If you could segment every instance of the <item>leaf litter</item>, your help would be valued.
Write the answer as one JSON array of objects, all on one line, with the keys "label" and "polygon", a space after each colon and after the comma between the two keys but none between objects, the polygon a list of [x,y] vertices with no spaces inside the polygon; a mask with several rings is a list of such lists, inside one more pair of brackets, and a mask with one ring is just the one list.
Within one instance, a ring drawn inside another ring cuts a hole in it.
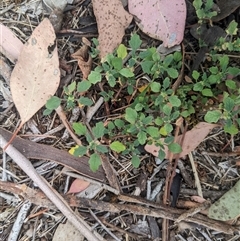
[{"label": "leaf litter", "polygon": [[[216,172],[216,168],[215,164],[211,165],[203,159],[198,159],[198,155],[203,145],[205,151],[206,150],[208,149],[209,140],[204,140],[200,146],[199,144],[206,136],[216,125],[207,126],[203,126],[207,123],[201,123],[204,125],[201,127],[199,127],[199,132],[195,132],[193,136],[194,131],[194,127],[192,130],[186,132],[184,142],[182,146],[183,151],[181,155],[186,154],[191,151],[193,151],[196,155],[196,164],[199,176],[200,176],[201,181],[203,186],[205,181],[208,184],[212,185],[210,190],[214,189],[214,183],[211,184],[210,177],[212,172],[213,174],[215,169]],[[128,165],[129,162],[123,159],[122,161],[120,154],[115,153],[114,156],[110,156],[113,163],[114,169],[117,170],[117,175],[113,173],[110,174],[115,178],[112,179],[113,183],[115,179],[121,181],[121,185],[125,188],[124,184],[135,183],[129,180],[134,178],[137,179],[137,176],[134,176],[136,172],[138,176],[139,172]],[[105,42],[108,42],[108,38],[109,34],[107,33],[107,37],[103,35],[99,40],[103,39],[99,47],[100,50],[103,58],[108,51],[111,53],[118,45],[116,43],[111,46],[111,51],[106,47],[110,43],[104,43],[104,37],[107,41]],[[106,208],[102,210],[108,211],[111,210],[111,214],[115,212],[114,211],[113,207],[110,208],[109,202],[104,202],[105,207]],[[211,218],[220,219],[222,218],[219,218],[222,214],[219,209],[214,209],[214,211],[219,216],[213,217],[211,215]],[[135,224],[136,229],[142,228],[141,227],[141,223],[142,223],[139,218],[135,223],[136,225]],[[144,201],[137,197],[137,199],[134,199],[134,205],[136,209],[137,207],[136,203],[139,201],[143,203],[144,203]],[[21,112],[23,116],[27,122],[28,117],[31,118],[23,112],[19,111],[21,117]],[[162,37],[160,38],[165,44],[169,43],[169,39],[167,39]],[[229,215],[227,219],[224,220],[228,220],[232,218],[236,218],[236,212],[234,212],[234,214],[230,216]],[[207,170],[200,164],[202,164],[208,167],[209,173],[207,174],[203,172]],[[119,209],[122,210],[130,210],[132,211],[128,211],[130,216],[130,214],[135,209],[127,209],[128,207],[129,208],[126,204],[126,209],[123,209]],[[154,168],[150,165],[146,165],[147,170],[149,170],[149,171]],[[94,205],[93,201],[90,207],[91,209],[95,209],[96,207],[96,203]],[[149,232],[149,227],[147,221],[146,224],[146,228],[147,232]],[[119,44],[122,40],[122,37],[118,38],[116,38]],[[110,40],[115,40],[116,35],[112,35],[114,36],[111,36]],[[128,187],[127,192],[129,193],[134,190]],[[104,207],[101,206],[100,202],[99,200],[98,205],[97,205],[99,209]],[[85,202],[85,207],[89,207],[90,203]],[[226,192],[226,196],[228,196],[231,200],[232,194],[227,194]],[[130,199],[126,199],[126,197],[124,197],[126,202],[130,202],[132,200]],[[169,209],[167,214],[173,214],[171,209]],[[183,41],[177,38],[176,38],[176,43]],[[223,210],[225,207],[225,203],[224,202],[221,206]],[[124,26],[121,31],[126,28],[129,24],[129,23]],[[224,229],[225,224],[222,224],[222,230],[223,228],[226,232],[227,233],[226,229]],[[188,164],[186,162],[185,164],[185,168],[188,168]],[[99,34],[103,33],[102,28],[100,31],[99,29]],[[31,115],[34,115],[37,111],[37,108],[33,107],[36,109],[34,113]],[[221,173],[217,172],[216,173],[216,174],[221,176]],[[224,186],[225,189],[230,187],[228,186]],[[143,159],[142,164],[146,163]],[[142,179],[137,180],[141,183]],[[221,186],[219,183],[215,184],[216,185]],[[144,210],[143,206],[140,210]],[[220,223],[216,222],[216,224],[220,225]],[[33,52],[30,53],[36,56]],[[94,96],[95,93],[90,93]],[[205,226],[203,223],[203,227],[206,227],[206,223]],[[231,229],[230,226],[228,226],[229,230]],[[133,231],[133,229],[130,228],[130,231]],[[130,233],[129,233],[130,236],[134,234]],[[117,149],[118,151],[119,146],[118,144]],[[110,180],[110,175],[109,175],[108,179]],[[191,140],[195,140],[192,143]],[[200,219],[198,223],[201,223]],[[216,226],[212,227],[216,229]],[[151,234],[147,233],[147,236]],[[235,200],[236,197],[232,198]],[[114,184],[111,184],[111,186],[114,185]],[[146,10],[143,12],[147,12]],[[115,24],[114,26],[117,28]],[[223,178],[223,182],[224,184],[224,180]],[[234,201],[232,205],[234,205]],[[79,208],[80,204],[78,204]],[[154,218],[154,220],[156,219],[158,218]],[[114,231],[114,227],[112,227],[113,229]],[[150,161],[147,162],[151,163]],[[115,209],[117,206],[116,204]],[[143,213],[140,214],[144,215]],[[190,223],[188,224],[191,224],[191,220]],[[96,12],[95,15],[97,15]],[[181,194],[184,195],[184,193]],[[31,199],[31,197],[28,198]],[[198,217],[197,214],[196,217]],[[137,238],[136,235],[135,238]],[[147,240],[146,237],[145,240]],[[164,10],[159,10],[162,11]],[[173,12],[176,10],[172,11]],[[183,29],[184,31],[184,26]],[[198,134],[200,133],[201,135]],[[210,146],[212,145],[211,143]],[[119,162],[120,159],[120,164]],[[225,195],[224,198],[225,200]],[[227,210],[226,213],[228,212]],[[150,213],[146,214],[147,215]],[[138,225],[139,222],[139,227]],[[135,232],[138,233],[140,232]],[[158,35],[157,38],[158,39]]]}]

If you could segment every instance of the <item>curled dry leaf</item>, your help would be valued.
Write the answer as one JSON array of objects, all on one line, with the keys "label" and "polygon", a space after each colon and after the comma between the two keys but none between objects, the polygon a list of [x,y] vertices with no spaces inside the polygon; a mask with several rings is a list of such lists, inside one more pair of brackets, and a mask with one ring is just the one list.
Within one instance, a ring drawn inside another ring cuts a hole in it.
[{"label": "curled dry leaf", "polygon": [[0,52],[6,56],[12,63],[15,63],[23,47],[23,44],[8,27],[5,26],[0,23]]},{"label": "curled dry leaf", "polygon": [[55,35],[54,30],[49,20],[46,17],[33,32],[27,43],[23,47],[18,59],[18,61],[13,69],[10,81],[10,86],[13,100],[21,118],[22,123],[24,123],[30,119],[46,102],[56,91],[59,85],[60,79],[59,63],[57,49],[55,45]]},{"label": "curled dry leaf", "polygon": [[83,42],[84,44],[79,50],[72,54],[72,58],[78,60],[78,65],[81,70],[83,74],[83,79],[87,79],[89,74],[90,74],[92,67],[92,57],[89,55],[88,50],[89,45],[90,47],[90,42],[85,38],[83,36]]},{"label": "curled dry leaf", "polygon": [[99,36],[98,38],[99,42],[99,46],[98,46],[100,53],[100,57],[103,58],[109,53],[112,53],[113,51],[121,42],[125,32],[125,28],[131,23],[132,17],[129,13],[124,10],[121,0],[92,0],[93,8],[95,16],[97,21]]},{"label": "curled dry leaf", "polygon": [[136,22],[141,30],[150,36],[156,39],[162,40],[164,47],[172,47],[181,43],[184,35],[185,24],[186,18],[186,5],[185,0],[157,0],[151,1],[133,0],[129,0],[129,12],[137,17]]},{"label": "curled dry leaf", "polygon": [[75,179],[71,185],[70,190],[69,188],[68,194],[73,193],[77,193],[82,191],[86,189],[90,184],[89,182],[79,179]]},{"label": "curled dry leaf", "polygon": [[[182,151],[180,154],[179,158],[186,156],[188,154],[196,148],[204,139],[210,132],[212,129],[219,126],[218,124],[212,124],[204,122],[200,122],[191,130],[186,132],[183,143],[182,147]],[[149,144],[145,145],[145,150],[155,156],[158,156],[158,153],[160,149],[160,147],[154,145],[147,145]],[[166,159],[168,159],[170,155],[170,153],[167,146],[165,146],[165,149]],[[183,135],[179,135],[176,142],[180,144],[182,136]],[[164,141],[163,138],[162,141]]]}]

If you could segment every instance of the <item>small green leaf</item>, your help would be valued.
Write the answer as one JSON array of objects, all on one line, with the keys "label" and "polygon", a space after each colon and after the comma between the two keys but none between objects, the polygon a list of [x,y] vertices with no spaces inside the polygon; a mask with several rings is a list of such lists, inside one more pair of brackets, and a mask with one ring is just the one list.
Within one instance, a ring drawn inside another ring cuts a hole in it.
[{"label": "small green leaf", "polygon": [[100,154],[95,153],[91,155],[89,161],[90,169],[94,172],[96,172],[101,164],[101,159],[99,155]]},{"label": "small green leaf", "polygon": [[173,95],[175,96],[171,96],[170,95],[169,100],[172,105],[172,106],[179,107],[181,105],[181,101],[180,100],[177,96]]},{"label": "small green leaf", "polygon": [[95,127],[92,128],[92,131],[95,138],[97,139],[103,136],[105,131],[105,128],[103,122],[98,122]]},{"label": "small green leaf", "polygon": [[121,43],[117,49],[117,54],[118,58],[124,59],[127,55],[127,49],[125,45],[122,44]]},{"label": "small green leaf", "polygon": [[200,73],[195,70],[192,72],[192,75],[193,79],[197,81],[200,76]]},{"label": "small green leaf", "polygon": [[218,121],[221,117],[222,113],[218,110],[213,110],[215,111],[208,111],[204,117],[204,120],[209,123],[214,123],[218,122]]},{"label": "small green leaf", "polygon": [[146,132],[152,137],[158,137],[159,135],[159,128],[151,126],[149,126],[146,128]]},{"label": "small green leaf", "polygon": [[51,114],[53,110],[47,109],[46,109],[43,111],[43,115],[46,116]]},{"label": "small green leaf", "polygon": [[182,150],[181,146],[177,143],[172,143],[168,145],[169,150],[173,153],[175,154],[183,152],[182,151]]},{"label": "small green leaf", "polygon": [[131,161],[132,164],[134,168],[138,168],[140,164],[141,161],[139,157],[135,155],[133,155]]},{"label": "small green leaf", "polygon": [[74,130],[74,132],[78,135],[85,135],[87,133],[87,129],[86,126],[79,122],[76,122],[72,124],[72,126]]},{"label": "small green leaf", "polygon": [[235,134],[239,133],[239,131],[237,127],[233,124],[229,126],[227,125],[224,126],[224,130],[227,134],[228,133],[232,135],[237,135]]},{"label": "small green leaf", "polygon": [[232,80],[226,80],[226,82],[225,82],[227,87],[231,88],[229,89],[235,90],[236,88],[236,82]]},{"label": "small green leaf", "polygon": [[118,141],[115,141],[110,144],[110,149],[118,153],[119,153],[125,150],[126,148],[126,146],[122,144],[122,143]]},{"label": "small green leaf", "polygon": [[46,107],[47,109],[52,110],[53,110],[59,107],[61,102],[61,99],[57,98],[59,97],[53,96],[48,100],[47,99]]},{"label": "small green leaf", "polygon": [[207,88],[206,88],[202,90],[202,95],[205,96],[209,96],[209,97],[213,96],[212,90]]},{"label": "small green leaf", "polygon": [[70,85],[66,86],[68,87],[66,88],[68,93],[66,94],[70,94],[75,90],[76,86],[76,82],[74,80]]},{"label": "small green leaf", "polygon": [[124,126],[125,124],[123,120],[119,119],[116,119],[114,122],[115,125],[119,128],[125,127]]},{"label": "small green leaf", "polygon": [[93,103],[93,101],[87,97],[85,97],[82,96],[78,99],[78,103],[85,106],[91,106]]},{"label": "small green leaf", "polygon": [[158,153],[158,158],[163,161],[165,158],[166,154],[165,153],[162,149],[163,148],[161,148]]},{"label": "small green leaf", "polygon": [[90,83],[95,84],[99,82],[101,82],[102,77],[100,72],[96,71],[91,71],[88,77],[88,81],[89,79]]},{"label": "small green leaf", "polygon": [[82,80],[84,81],[78,82],[77,87],[77,91],[80,92],[84,92],[88,90],[91,86],[91,83],[87,80]]},{"label": "small green leaf", "polygon": [[225,97],[227,98],[224,98],[223,102],[224,104],[224,108],[227,110],[225,111],[231,112],[235,105],[235,101],[231,98],[230,97]]},{"label": "small green leaf", "polygon": [[108,148],[105,146],[101,145],[97,145],[96,148],[97,151],[101,153],[108,153]]},{"label": "small green leaf", "polygon": [[163,106],[163,109],[164,115],[165,113],[168,117],[171,113],[172,109],[172,107],[167,104]]},{"label": "small green leaf", "polygon": [[144,131],[140,131],[137,135],[138,140],[141,145],[145,144],[145,143],[147,139],[146,133]]},{"label": "small green leaf", "polygon": [[120,70],[119,73],[123,76],[128,78],[129,77],[133,77],[134,75],[134,73],[132,72],[133,71],[128,68],[124,68]]},{"label": "small green leaf", "polygon": [[151,82],[150,85],[151,91],[155,93],[161,92],[160,91],[161,86],[160,83],[156,82]]},{"label": "small green leaf", "polygon": [[151,70],[155,62],[153,61],[144,61],[141,63],[141,67],[144,73],[149,74],[151,74]]},{"label": "small green leaf", "polygon": [[198,82],[195,84],[194,85],[193,90],[196,91],[202,91],[203,87],[203,82],[201,81],[199,82]]},{"label": "small green leaf", "polygon": [[137,118],[137,112],[133,109],[129,107],[127,109],[126,107],[126,112],[125,117],[126,121],[127,121],[132,124],[134,124],[136,122]]},{"label": "small green leaf", "polygon": [[136,51],[141,45],[142,41],[139,36],[140,35],[134,34],[131,36],[131,38],[129,42],[130,47],[134,50],[132,51]]},{"label": "small green leaf", "polygon": [[234,20],[232,20],[226,30],[227,34],[232,35],[236,35],[238,30],[238,23]]},{"label": "small green leaf", "polygon": [[112,64],[115,69],[118,70],[122,69],[123,65],[122,59],[118,57],[114,57],[111,61]]},{"label": "small green leaf", "polygon": [[177,78],[178,76],[179,75],[177,70],[173,68],[167,68],[166,70],[168,74],[171,78]]},{"label": "small green leaf", "polygon": [[78,147],[74,149],[73,155],[79,157],[84,156],[86,154],[88,149],[86,148],[88,147],[82,146],[78,146]]}]

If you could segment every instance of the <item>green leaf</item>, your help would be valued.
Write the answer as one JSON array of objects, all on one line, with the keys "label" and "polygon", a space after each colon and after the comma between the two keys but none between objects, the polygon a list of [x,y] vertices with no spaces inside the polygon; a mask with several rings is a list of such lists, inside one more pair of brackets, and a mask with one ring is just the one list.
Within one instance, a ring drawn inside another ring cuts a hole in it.
[{"label": "green leaf", "polygon": [[163,106],[163,109],[164,115],[165,113],[168,117],[171,113],[172,109],[172,107],[167,104]]},{"label": "green leaf", "polygon": [[125,127],[124,126],[125,124],[123,120],[119,119],[116,119],[114,122],[115,125],[119,128]]},{"label": "green leaf", "polygon": [[209,97],[213,96],[212,90],[207,88],[206,88],[202,90],[202,95],[205,96],[209,96]]},{"label": "green leaf", "polygon": [[203,3],[202,0],[194,0],[193,3],[193,5],[196,10],[200,9]]},{"label": "green leaf", "polygon": [[177,78],[178,76],[179,75],[177,70],[173,68],[167,68],[166,70],[168,74],[171,78]]},{"label": "green leaf", "polygon": [[227,134],[228,133],[232,135],[235,135],[239,133],[239,131],[237,127],[233,124],[229,126],[227,125],[224,126],[224,130]]},{"label": "green leaf", "polygon": [[101,159],[99,155],[100,154],[95,153],[91,155],[89,161],[90,169],[94,172],[96,172],[101,164]]},{"label": "green leaf", "polygon": [[105,128],[103,122],[98,122],[95,127],[92,128],[92,131],[95,138],[97,139],[103,136],[105,131]]},{"label": "green leaf", "polygon": [[226,30],[227,34],[232,35],[236,35],[238,30],[238,23],[234,20],[232,20]]},{"label": "green leaf", "polygon": [[59,97],[53,96],[48,100],[47,99],[46,107],[47,109],[52,110],[53,110],[59,107],[61,102],[61,99],[57,98]]},{"label": "green leaf", "polygon": [[227,55],[223,55],[225,56],[219,57],[220,66],[223,72],[224,71],[225,71],[229,63],[229,57]]},{"label": "green leaf", "polygon": [[193,90],[196,91],[202,91],[203,87],[203,82],[202,81],[200,82],[196,82],[198,83],[194,84]]},{"label": "green leaf", "polygon": [[223,104],[224,102],[224,107],[226,111],[231,112],[235,105],[235,101],[231,98],[230,97],[226,97],[225,99],[224,97]]},{"label": "green leaf", "polygon": [[53,110],[47,109],[46,109],[43,111],[43,115],[46,116],[51,114]]},{"label": "green leaf", "polygon": [[218,110],[213,110],[215,111],[208,111],[204,117],[204,120],[209,123],[214,123],[218,122],[218,121],[221,117],[222,113]]},{"label": "green leaf", "polygon": [[75,90],[76,86],[76,82],[74,81],[69,85],[67,87],[67,91],[68,93],[66,94],[70,94]]},{"label": "green leaf", "polygon": [[87,129],[86,126],[79,122],[76,122],[72,124],[72,126],[74,130],[74,132],[78,135],[85,135],[87,133]]},{"label": "green leaf", "polygon": [[181,105],[181,101],[180,100],[177,96],[173,95],[175,96],[171,96],[170,95],[169,100],[172,105],[172,106],[179,107]]},{"label": "green leaf", "polygon": [[74,149],[73,155],[79,157],[84,156],[86,154],[88,149],[86,148],[88,147],[82,146],[78,146],[78,147]]},{"label": "green leaf", "polygon": [[147,125],[151,124],[153,120],[153,116],[148,116],[146,118],[145,116],[142,120],[142,123],[145,125]]},{"label": "green leaf", "polygon": [[150,85],[151,91],[155,93],[161,92],[160,91],[161,86],[160,83],[156,82],[151,82]]},{"label": "green leaf", "polygon": [[226,80],[226,82],[225,82],[227,87],[228,87],[233,90],[235,90],[237,88],[236,83],[235,81],[231,80]]},{"label": "green leaf", "polygon": [[145,143],[147,139],[146,133],[144,131],[140,131],[137,135],[138,140],[141,145],[145,144]]},{"label": "green leaf", "polygon": [[118,153],[119,153],[125,150],[126,148],[126,146],[122,144],[122,143],[118,141],[115,141],[110,144],[110,149]]},{"label": "green leaf", "polygon": [[116,84],[116,78],[111,74],[113,73],[107,72],[106,75],[106,79],[107,79],[110,86],[110,87],[114,87]]},{"label": "green leaf", "polygon": [[131,161],[132,164],[134,168],[138,168],[140,164],[141,161],[139,157],[135,155],[133,155]]},{"label": "green leaf", "polygon": [[168,123],[167,122],[164,126],[168,134],[172,132],[173,128],[172,124]]},{"label": "green leaf", "polygon": [[132,124],[134,124],[136,122],[137,118],[137,116],[138,116],[136,111],[133,109],[129,107],[127,109],[126,107],[126,112],[125,117],[126,121],[127,121]]},{"label": "green leaf", "polygon": [[183,152],[182,151],[182,150],[181,146],[177,143],[172,143],[168,145],[169,150],[173,153],[175,154]]},{"label": "green leaf", "polygon": [[121,43],[117,49],[117,54],[118,58],[124,59],[127,55],[127,49],[125,45],[122,44]]},{"label": "green leaf", "polygon": [[163,161],[165,158],[166,154],[165,153],[162,149],[163,148],[161,148],[158,153],[158,158]]},{"label": "green leaf", "polygon": [[159,137],[160,132],[159,134],[159,128],[151,126],[148,126],[146,129],[146,131],[150,136],[154,138],[155,137]]},{"label": "green leaf", "polygon": [[144,61],[141,63],[141,67],[144,73],[151,74],[151,70],[155,62],[153,61],[146,61],[148,60]]},{"label": "green leaf", "polygon": [[78,99],[78,103],[85,106],[91,106],[93,103],[93,101],[87,97],[85,97],[82,96]]},{"label": "green leaf", "polygon": [[134,50],[132,51],[136,51],[141,45],[142,41],[139,36],[140,35],[134,34],[131,36],[131,38],[129,42],[130,47]]},{"label": "green leaf", "polygon": [[234,67],[228,67],[227,69],[227,73],[233,75],[234,77],[240,74],[240,68]]},{"label": "green leaf", "polygon": [[99,82],[101,82],[102,77],[100,72],[96,71],[91,71],[88,77],[88,81],[89,79],[90,83],[95,84]]},{"label": "green leaf", "polygon": [[108,153],[108,148],[105,146],[101,145],[97,145],[96,148],[97,151],[101,153]]},{"label": "green leaf", "polygon": [[195,70],[192,72],[192,75],[193,79],[197,81],[200,76],[200,73]]},{"label": "green leaf", "polygon": [[80,92],[84,92],[88,90],[91,86],[91,83],[87,80],[82,80],[84,81],[78,82],[77,87],[77,91]]},{"label": "green leaf", "polygon": [[214,66],[212,67],[210,67],[209,70],[211,73],[215,75],[216,74],[219,72],[218,67]]},{"label": "green leaf", "polygon": [[115,69],[118,70],[122,69],[123,65],[122,59],[118,57],[114,57],[111,61],[112,64]]},{"label": "green leaf", "polygon": [[133,71],[128,68],[124,68],[120,70],[119,73],[123,76],[128,78],[129,77],[133,77],[134,75],[134,73],[132,72]]}]

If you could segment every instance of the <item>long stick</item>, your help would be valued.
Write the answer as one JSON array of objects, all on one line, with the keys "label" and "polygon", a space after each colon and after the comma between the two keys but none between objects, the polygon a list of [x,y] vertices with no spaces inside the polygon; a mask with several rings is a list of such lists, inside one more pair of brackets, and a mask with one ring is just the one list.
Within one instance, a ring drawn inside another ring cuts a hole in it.
[{"label": "long stick", "polygon": [[[49,185],[47,181],[38,174],[35,169],[32,165],[30,161],[11,145],[10,144],[6,150],[6,152],[16,163],[39,187],[45,194],[56,206],[68,219],[88,240],[95,241],[105,240],[100,235],[95,232],[91,231],[91,227],[86,223],[78,216],[72,210],[61,196]],[[7,143],[7,141],[0,134],[0,145],[2,149]]]}]

